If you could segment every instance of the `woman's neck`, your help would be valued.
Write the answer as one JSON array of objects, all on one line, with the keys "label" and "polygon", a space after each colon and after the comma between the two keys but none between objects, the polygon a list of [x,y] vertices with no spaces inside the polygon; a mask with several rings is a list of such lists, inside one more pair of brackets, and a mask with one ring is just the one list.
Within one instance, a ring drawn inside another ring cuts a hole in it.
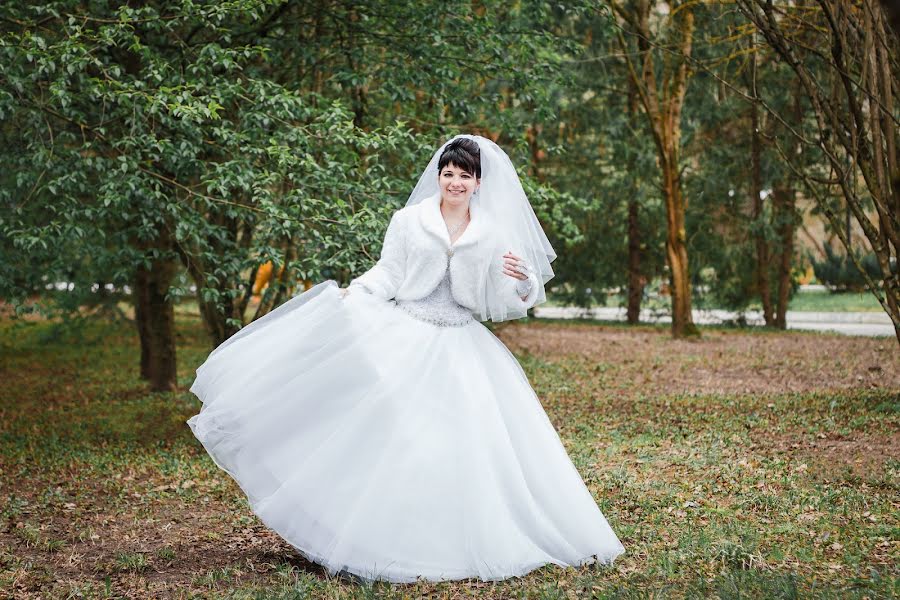
[{"label": "woman's neck", "polygon": [[457,223],[465,218],[469,210],[469,203],[465,202],[457,205],[453,205],[445,201],[442,201],[440,207],[443,218],[448,222],[453,223]]}]

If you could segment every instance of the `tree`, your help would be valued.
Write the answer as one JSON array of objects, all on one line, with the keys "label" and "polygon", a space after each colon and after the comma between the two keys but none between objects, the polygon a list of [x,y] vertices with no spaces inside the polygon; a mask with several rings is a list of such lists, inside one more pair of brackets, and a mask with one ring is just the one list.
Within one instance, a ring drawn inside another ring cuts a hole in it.
[{"label": "tree", "polygon": [[532,158],[532,173],[561,193],[553,203],[555,212],[566,211],[573,223],[565,229],[558,226],[559,218],[549,219],[557,228],[547,231],[560,256],[554,263],[553,293],[556,299],[586,307],[606,302],[609,289],[622,289],[629,322],[637,323],[646,282],[662,272],[663,237],[658,234],[664,215],[656,186],[643,175],[654,168],[653,142],[645,131],[637,103],[637,93],[629,83],[626,66],[618,58],[613,25],[591,5],[557,17],[554,32],[570,42],[560,63],[560,78],[550,90],[555,119],[531,128],[527,137]]},{"label": "tree", "polygon": [[[59,0],[4,7],[0,58],[0,107],[5,145],[0,151],[0,229],[4,255],[30,253],[31,261],[4,261],[0,293],[21,305],[29,293],[42,293],[42,278],[86,283],[103,277],[119,289],[130,285],[142,350],[141,371],[155,390],[175,387],[173,302],[188,291],[175,283],[182,267],[196,286],[198,304],[214,347],[245,325],[254,274],[259,265],[272,261],[279,275],[250,319],[257,318],[291,295],[296,282],[332,278],[345,282],[374,261],[389,214],[401,205],[423,160],[440,140],[456,131],[505,132],[509,147],[522,138],[523,124],[547,112],[538,79],[553,76],[554,39],[538,26],[547,16],[542,2],[511,6],[499,2],[435,13],[432,7],[413,2],[397,3],[330,1],[326,7],[295,1],[242,0],[224,5],[203,5],[175,0],[116,6]],[[539,217],[554,219],[552,190],[526,182]]]},{"label": "tree", "polygon": [[[796,86],[784,85],[791,73],[758,41],[742,16],[724,7],[709,7],[710,16],[697,45],[693,58],[698,74],[694,77],[698,90],[686,113],[686,120],[699,124],[690,150],[697,159],[692,163],[690,196],[695,199],[689,228],[695,232],[690,249],[693,263],[706,272],[714,271],[709,297],[734,310],[744,310],[755,297],[760,302],[766,325],[785,328],[787,306],[794,289],[794,233],[799,223],[796,207],[796,177],[785,167],[772,144],[789,134],[784,125],[795,128],[803,125],[802,96]],[[770,106],[778,107],[786,122],[772,118],[755,99],[764,94]]]},{"label": "tree", "polygon": [[[900,193],[896,131],[897,125],[895,92],[898,88],[900,69],[894,57],[898,55],[898,35],[890,26],[883,5],[873,0],[850,2],[824,0],[777,5],[767,0],[738,0],[737,6],[770,47],[792,70],[812,109],[814,133],[804,129],[790,128],[793,138],[805,148],[818,154],[825,169],[811,169],[797,163],[796,154],[778,145],[779,153],[823,211],[853,261],[856,257],[831,196],[836,191],[860,227],[878,259],[881,275],[877,280],[867,275],[861,263],[856,266],[867,280],[868,287],[891,318],[900,343],[900,270],[896,267],[900,242]],[[773,117],[786,122],[781,112],[766,105]],[[875,221],[868,214],[874,211]]]},{"label": "tree", "polygon": [[[307,98],[266,79],[266,48],[235,43],[233,29],[262,18],[268,3],[252,1],[212,8],[161,3],[108,9],[65,0],[55,3],[7,8],[0,82],[0,113],[4,117],[0,224],[10,253],[28,253],[32,260],[21,267],[37,270],[52,279],[80,267],[89,271],[78,282],[104,276],[117,286],[131,285],[141,349],[141,373],[157,391],[176,387],[173,301],[181,292],[171,286],[180,260],[197,282],[199,302],[215,345],[243,324],[241,310],[250,292],[231,283],[245,280],[245,270],[273,258],[283,263],[281,251],[296,253],[301,240],[310,251],[297,258],[306,273],[322,273],[326,259],[330,269],[357,267],[359,242],[381,230],[386,207],[377,195],[393,182],[364,151],[391,145],[410,147],[408,134],[398,127],[369,133],[356,129],[343,106],[329,102],[318,108]],[[1,283],[4,296],[24,302],[27,278],[13,271]],[[352,202],[353,194],[375,203]]]},{"label": "tree", "polygon": [[[636,89],[657,149],[662,193],[666,209],[666,254],[669,271],[672,302],[672,335],[678,337],[700,334],[692,320],[691,299],[691,282],[688,258],[685,219],[686,200],[681,174],[681,117],[690,74],[688,62],[691,54],[694,31],[694,16],[692,3],[674,1],[664,4],[651,4],[650,0],[637,0],[627,3],[612,2],[613,9],[621,21],[620,44],[631,80]],[[651,8],[661,23],[658,33],[651,30]],[[666,46],[661,53],[657,48],[662,45]],[[631,57],[639,56],[639,63]]]}]

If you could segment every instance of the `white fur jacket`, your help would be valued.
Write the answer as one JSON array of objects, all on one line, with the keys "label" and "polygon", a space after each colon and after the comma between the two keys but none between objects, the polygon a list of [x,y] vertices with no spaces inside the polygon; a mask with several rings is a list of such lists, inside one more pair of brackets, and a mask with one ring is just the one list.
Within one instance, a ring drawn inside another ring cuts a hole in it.
[{"label": "white fur jacket", "polygon": [[[393,215],[387,230],[379,260],[371,269],[350,282],[350,287],[362,286],[371,293],[386,300],[417,300],[425,297],[435,289],[443,277],[449,263],[452,296],[458,304],[475,312],[480,284],[477,263],[479,244],[486,245],[491,232],[476,203],[470,204],[470,222],[452,247],[445,223],[440,211],[440,195],[436,195],[417,204],[400,209]],[[495,278],[496,287],[503,295],[503,301],[512,308],[524,310],[532,306],[536,300],[541,283],[533,272],[527,273],[532,285],[526,296],[520,296],[515,288],[518,280],[506,275],[499,267],[490,271],[490,276]],[[495,257],[496,264],[502,264],[502,256]]]}]

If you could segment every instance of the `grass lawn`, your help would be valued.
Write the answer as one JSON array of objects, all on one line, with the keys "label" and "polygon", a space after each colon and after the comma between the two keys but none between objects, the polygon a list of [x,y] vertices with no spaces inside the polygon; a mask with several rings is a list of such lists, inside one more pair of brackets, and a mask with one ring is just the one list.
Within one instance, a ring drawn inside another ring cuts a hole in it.
[{"label": "grass lawn", "polygon": [[802,311],[847,312],[880,312],[884,310],[873,295],[869,292],[857,293],[853,292],[833,293],[826,291],[804,291],[794,295],[789,305],[789,310]]},{"label": "grass lawn", "polygon": [[4,382],[0,411],[0,597],[31,598],[527,598],[532,599],[690,597],[751,598],[884,598],[900,596],[900,365],[895,341],[798,332],[743,331],[705,328],[699,341],[670,340],[665,327],[600,325],[571,322],[519,322],[501,326],[495,331],[519,358],[578,469],[627,551],[611,567],[560,568],[550,565],[508,581],[362,585],[329,577],[258,522],[236,484],[214,465],[183,421],[199,410],[199,401],[186,390],[209,350],[199,320],[184,314],[179,315],[179,392],[149,394],[138,377],[138,343],[130,324],[91,324],[81,338],[42,322],[19,327],[0,321],[0,376]]},{"label": "grass lawn", "polygon": [[[789,311],[812,312],[882,312],[883,309],[874,296],[868,292],[859,293],[851,292],[832,293],[827,291],[811,291],[798,291],[791,299],[788,307]],[[669,310],[669,302],[666,296],[645,301],[641,308],[653,310]],[[616,308],[625,305],[625,299],[616,295],[610,295],[603,306]],[[547,300],[546,306],[563,306],[561,302],[551,298]],[[761,304],[754,302],[748,308],[752,310],[761,310]],[[704,306],[704,308],[717,308],[712,306]]]}]

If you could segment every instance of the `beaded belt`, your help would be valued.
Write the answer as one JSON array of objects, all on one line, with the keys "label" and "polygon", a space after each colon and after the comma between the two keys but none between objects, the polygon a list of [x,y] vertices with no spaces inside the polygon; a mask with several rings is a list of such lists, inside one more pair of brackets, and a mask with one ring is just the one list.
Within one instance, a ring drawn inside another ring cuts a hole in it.
[{"label": "beaded belt", "polygon": [[457,305],[437,305],[420,301],[401,301],[395,305],[411,316],[419,320],[443,327],[463,327],[475,321],[469,311]]}]

